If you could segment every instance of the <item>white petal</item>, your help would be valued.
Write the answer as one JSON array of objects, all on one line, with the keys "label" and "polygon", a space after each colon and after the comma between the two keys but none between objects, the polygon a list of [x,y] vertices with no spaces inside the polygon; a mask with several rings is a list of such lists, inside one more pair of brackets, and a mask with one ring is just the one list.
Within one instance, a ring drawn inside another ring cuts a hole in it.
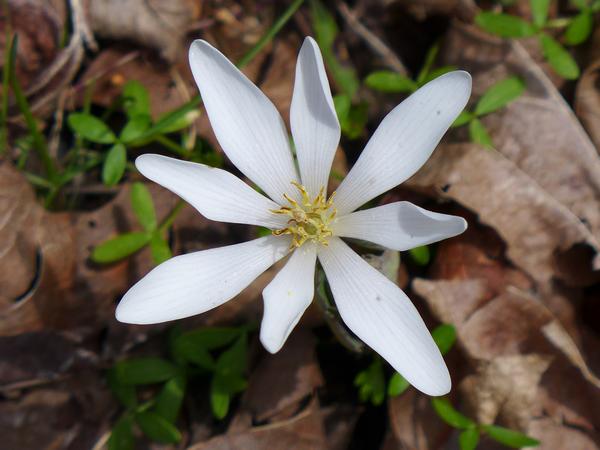
[{"label": "white petal", "polygon": [[467,223],[462,217],[437,213],[426,210],[408,202],[396,202],[373,208],[359,211],[339,218],[333,225],[333,235],[364,240],[372,242],[394,250],[404,251],[423,245],[429,244],[458,235],[465,231],[467,227]]},{"label": "white petal", "polygon": [[205,41],[197,40],[192,43],[189,53],[190,66],[195,80],[198,86],[212,126],[215,134],[224,151],[235,166],[260,187],[276,202],[282,201],[282,194],[286,192],[297,195],[290,183],[298,180],[289,143],[288,134],[282,119],[272,102],[242,73],[221,53]]},{"label": "white petal", "polygon": [[302,182],[312,196],[317,195],[321,187],[326,187],[333,158],[340,139],[340,128],[321,54],[318,45],[311,37],[307,37],[302,45],[298,58],[296,69],[296,75],[290,113],[290,119]]},{"label": "white petal", "polygon": [[373,135],[352,169],[337,190],[335,203],[339,214],[347,214],[378,195],[398,185],[410,177],[426,162],[446,131],[467,103],[471,90],[471,76],[465,71],[455,71],[443,75],[425,85],[405,100],[387,115]]},{"label": "white petal", "polygon": [[339,312],[346,325],[362,340],[385,359],[416,388],[429,395],[443,395],[450,391],[451,381],[447,368],[441,355],[418,312],[406,295],[393,283],[366,262],[337,237],[329,239],[329,246],[320,248],[318,254],[319,259],[324,269]]},{"label": "white petal", "polygon": [[307,243],[294,252],[284,267],[263,291],[264,307],[264,313],[260,333],[260,339],[265,348],[272,353],[279,351],[304,312],[312,301],[314,294],[314,278],[316,259],[316,248],[314,244]]},{"label": "white petal", "polygon": [[226,171],[204,165],[153,154],[140,155],[136,160],[136,166],[143,175],[180,196],[194,207],[203,215],[212,220],[233,223],[240,223],[256,225],[272,228],[282,228],[287,221],[282,216],[271,213],[270,210],[279,208],[279,205],[260,194],[234,175]]},{"label": "white petal", "polygon": [[265,270],[288,253],[290,240],[286,238],[268,236],[244,243],[177,256],[156,267],[129,290],[118,305],[115,317],[121,322],[137,324],[147,324],[164,322],[199,314],[223,304],[238,294]]}]

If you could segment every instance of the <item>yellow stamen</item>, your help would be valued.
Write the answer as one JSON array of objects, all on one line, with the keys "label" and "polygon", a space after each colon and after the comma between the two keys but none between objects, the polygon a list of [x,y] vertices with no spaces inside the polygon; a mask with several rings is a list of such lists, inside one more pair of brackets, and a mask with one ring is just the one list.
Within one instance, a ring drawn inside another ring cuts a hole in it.
[{"label": "yellow stamen", "polygon": [[328,246],[328,238],[332,236],[331,223],[335,218],[337,212],[333,205],[333,199],[335,192],[326,200],[324,187],[321,188],[317,196],[312,199],[304,186],[292,180],[292,184],[301,192],[301,200],[300,204],[288,195],[283,193],[283,196],[291,206],[284,206],[276,210],[270,210],[275,214],[282,214],[290,217],[285,228],[273,230],[272,234],[277,236],[284,235],[292,235],[293,238],[291,248],[298,248],[308,241]]}]

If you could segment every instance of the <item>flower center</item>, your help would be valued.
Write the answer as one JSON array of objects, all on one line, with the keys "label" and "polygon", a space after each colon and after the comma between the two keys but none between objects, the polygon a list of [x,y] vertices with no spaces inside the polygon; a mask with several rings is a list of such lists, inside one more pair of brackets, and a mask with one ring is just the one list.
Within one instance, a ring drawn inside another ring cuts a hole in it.
[{"label": "flower center", "polygon": [[337,212],[333,205],[333,199],[335,192],[326,200],[323,186],[317,196],[311,199],[305,187],[297,182],[291,182],[300,191],[302,199],[300,204],[285,193],[284,196],[290,206],[283,206],[279,209],[270,211],[276,214],[282,214],[290,217],[285,228],[273,230],[272,234],[277,236],[282,235],[292,235],[293,240],[290,248],[297,248],[303,245],[307,240],[327,246],[328,244],[328,238],[333,235],[330,226]]}]

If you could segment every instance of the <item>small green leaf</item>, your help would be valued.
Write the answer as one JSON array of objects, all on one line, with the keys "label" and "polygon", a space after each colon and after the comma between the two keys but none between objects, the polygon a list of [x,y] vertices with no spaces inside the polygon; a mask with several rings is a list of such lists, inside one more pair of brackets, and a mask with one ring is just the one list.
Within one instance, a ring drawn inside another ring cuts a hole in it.
[{"label": "small green leaf", "polygon": [[390,379],[388,386],[387,392],[388,396],[397,396],[401,394],[407,390],[410,386],[410,384],[402,375],[397,372],[395,372]]},{"label": "small green leaf", "polygon": [[431,400],[433,407],[440,418],[453,427],[461,429],[467,429],[476,425],[474,422],[453,408],[448,399],[443,397],[433,397]]},{"label": "small green leaf", "polygon": [[154,412],[168,421],[172,423],[175,423],[183,401],[186,387],[186,379],[182,374],[167,381],[155,399]]},{"label": "small green leaf", "polygon": [[442,324],[434,329],[432,332],[432,336],[442,355],[445,355],[451,349],[454,344],[456,340],[456,328],[452,325],[446,324]]},{"label": "small green leaf", "polygon": [[124,127],[121,132],[120,137],[121,142],[125,143],[129,143],[139,138],[150,128],[151,124],[151,120],[150,116],[146,115],[136,115],[131,117]]},{"label": "small green leaf", "polygon": [[164,262],[172,257],[172,253],[168,243],[158,232],[153,234],[150,243],[150,247],[152,256],[154,263],[158,265]]},{"label": "small green leaf", "polygon": [[96,143],[107,144],[114,143],[116,139],[115,135],[105,123],[96,117],[92,115],[84,113],[71,113],[68,117],[67,121],[72,130],[83,138]]},{"label": "small green leaf", "polygon": [[475,118],[469,123],[469,131],[470,139],[474,142],[481,145],[486,148],[490,149],[493,148],[493,142],[482,122],[479,119]]},{"label": "small green leaf", "polygon": [[426,245],[420,246],[409,250],[409,254],[411,258],[414,263],[420,266],[426,266],[430,261],[431,257],[429,247]]},{"label": "small green leaf", "polygon": [[104,242],[93,249],[91,256],[92,261],[99,263],[111,263],[122,259],[136,252],[146,245],[150,241],[150,236],[144,232],[134,232],[130,233],[126,233]]},{"label": "small green leaf", "polygon": [[368,75],[364,81],[367,86],[378,91],[389,93],[397,93],[414,92],[418,86],[414,81],[400,74],[390,71],[377,71]]},{"label": "small green leaf", "polygon": [[131,409],[137,407],[137,398],[135,388],[133,385],[127,385],[120,383],[115,372],[114,367],[107,372],[107,381],[110,388],[113,394],[122,405],[126,408]]},{"label": "small green leaf", "polygon": [[381,361],[379,358],[375,358],[371,365],[366,369],[358,373],[354,381],[354,385],[358,387],[359,391],[359,397],[362,402],[370,401],[374,405],[381,405],[385,398],[386,391],[385,378]]},{"label": "small green leaf", "polygon": [[240,337],[234,342],[232,346],[223,352],[221,354],[218,358],[216,364],[216,370],[224,374],[240,374],[244,372],[246,367],[247,349],[247,337],[246,333],[242,333]]},{"label": "small green leaf", "polygon": [[538,28],[542,28],[546,24],[549,10],[550,0],[530,0],[533,22]]},{"label": "small green leaf", "polygon": [[136,80],[129,80],[124,86],[122,91],[123,105],[125,111],[130,118],[139,115],[150,116],[150,97],[148,91],[143,84]]},{"label": "small green leaf", "polygon": [[[200,117],[201,113],[199,109],[193,109],[177,116],[170,117],[168,124],[162,126],[161,133],[165,134],[177,132],[190,126],[194,121]],[[167,115],[164,115],[163,118],[167,118]]]},{"label": "small green leaf", "polygon": [[209,350],[217,349],[225,346],[229,344],[239,337],[242,332],[241,328],[227,327],[213,327],[209,328],[202,328],[187,332],[181,335],[177,340],[179,343],[192,348],[200,347]]},{"label": "small green leaf", "polygon": [[475,450],[479,441],[480,434],[478,429],[474,427],[466,429],[459,434],[459,440],[460,450]]},{"label": "small green leaf", "polygon": [[180,374],[179,368],[170,362],[164,359],[153,357],[141,357],[118,362],[114,367],[116,378],[121,384],[132,385],[139,385],[159,383],[166,381]]},{"label": "small green leaf", "polygon": [[[224,418],[227,414],[229,409],[230,400],[231,396],[227,391],[222,389],[220,386],[216,386],[214,382],[211,385],[210,395],[210,399],[211,407],[214,417],[220,420]],[[215,379],[213,377],[213,382]]]},{"label": "small green leaf", "polygon": [[580,76],[580,71],[578,66],[568,51],[555,40],[547,34],[541,34],[539,38],[545,58],[556,72],[557,74],[566,79],[576,79]]},{"label": "small green leaf", "polygon": [[493,425],[481,425],[482,429],[486,432],[489,437],[507,446],[514,448],[531,447],[540,445],[539,441],[519,432],[502,427]]},{"label": "small green leaf", "polygon": [[333,98],[335,110],[338,117],[339,122],[341,123],[346,121],[348,117],[350,111],[351,105],[351,100],[349,96],[344,94],[334,96]]},{"label": "small green leaf", "polygon": [[152,231],[156,229],[157,223],[156,215],[154,205],[151,194],[143,183],[135,182],[132,186],[130,196],[133,211],[143,228],[148,231]]},{"label": "small green leaf", "polygon": [[439,51],[439,45],[436,43],[429,48],[427,52],[425,57],[424,62],[417,76],[416,83],[419,87],[425,84],[425,80],[428,76]]},{"label": "small green leaf", "polygon": [[469,112],[470,111],[463,110],[455,120],[453,124],[452,125],[453,128],[458,127],[464,125],[468,123],[475,117],[473,113]]},{"label": "small green leaf", "polygon": [[593,15],[587,10],[580,13],[572,19],[565,32],[564,38],[566,43],[569,45],[578,45],[586,41],[592,32],[593,26]]},{"label": "small green leaf", "polygon": [[117,422],[112,431],[108,443],[108,450],[134,450],[134,437],[132,428],[133,422],[131,418],[127,417],[123,417]]},{"label": "small green leaf", "polygon": [[529,23],[515,16],[504,14],[499,14],[488,12],[481,12],[476,16],[475,21],[482,29],[492,34],[508,38],[516,38],[532,36],[536,31],[534,27]]},{"label": "small green leaf", "polygon": [[525,89],[525,84],[519,77],[510,77],[495,84],[484,93],[477,103],[474,112],[477,116],[488,114],[503,107],[520,96],[521,96]]},{"label": "small green leaf", "polygon": [[363,134],[368,118],[368,105],[365,101],[359,104],[351,106],[348,114],[345,120],[340,123],[342,131],[346,137],[352,140],[358,138]]},{"label": "small green leaf", "polygon": [[104,184],[111,186],[117,184],[120,180],[125,172],[127,155],[125,147],[121,144],[117,142],[109,151],[105,159],[102,172],[102,177]]},{"label": "small green leaf", "polygon": [[181,434],[177,428],[172,424],[159,415],[151,411],[143,411],[136,414],[135,418],[138,425],[144,434],[152,440],[160,443],[169,444],[173,444],[178,443],[181,439]]}]

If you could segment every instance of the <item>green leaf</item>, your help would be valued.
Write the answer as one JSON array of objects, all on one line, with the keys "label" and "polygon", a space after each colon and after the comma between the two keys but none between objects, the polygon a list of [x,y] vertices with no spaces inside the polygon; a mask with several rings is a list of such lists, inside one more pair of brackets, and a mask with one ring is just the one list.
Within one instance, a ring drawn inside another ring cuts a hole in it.
[{"label": "green leaf", "polygon": [[111,263],[122,259],[136,252],[146,245],[150,241],[150,236],[144,232],[134,232],[130,233],[126,233],[104,242],[93,249],[91,256],[92,261],[99,263]]},{"label": "green leaf", "polygon": [[539,38],[545,58],[556,72],[557,74],[566,79],[576,79],[580,76],[580,71],[578,66],[568,51],[555,40],[547,34],[541,34]]},{"label": "green leaf", "polygon": [[539,441],[519,432],[502,427],[493,425],[481,425],[482,429],[486,432],[489,437],[507,446],[514,448],[531,447],[540,445]]},{"label": "green leaf", "polygon": [[71,113],[68,117],[67,122],[72,130],[83,138],[95,143],[108,144],[116,142],[116,137],[107,125],[103,121],[92,115],[84,113]]},{"label": "green leaf", "polygon": [[503,37],[510,38],[516,38],[532,36],[536,31],[534,27],[529,23],[515,16],[504,14],[499,14],[488,12],[480,12],[475,19],[476,24],[489,33]]},{"label": "green leaf", "polygon": [[482,122],[479,119],[475,118],[469,123],[469,131],[470,139],[474,142],[481,145],[486,148],[490,149],[493,148],[493,142]]},{"label": "green leaf", "polygon": [[447,398],[439,397],[433,397],[431,400],[434,409],[440,418],[453,427],[461,429],[467,429],[476,425],[473,421],[454,409]]},{"label": "green leaf", "polygon": [[349,96],[345,94],[341,94],[334,96],[333,101],[337,116],[340,123],[347,121],[348,116],[350,112],[351,104],[351,100]]},{"label": "green leaf", "polygon": [[167,360],[155,357],[141,357],[118,362],[114,367],[116,378],[121,384],[132,385],[141,385],[158,383],[166,381],[180,374],[179,368]]},{"label": "green leaf", "polygon": [[429,247],[426,245],[420,246],[409,250],[409,254],[411,258],[414,263],[420,266],[426,266],[430,261],[431,257]]},{"label": "green leaf", "polygon": [[368,105],[365,101],[359,104],[351,106],[348,114],[345,120],[340,123],[342,131],[346,137],[352,140],[358,138],[363,134],[368,118]]},{"label": "green leaf", "polygon": [[117,399],[125,408],[130,409],[137,407],[137,398],[135,388],[133,385],[127,385],[120,383],[117,377],[116,371],[112,367],[107,373],[107,380],[109,387],[114,395]]},{"label": "green leaf", "polygon": [[503,107],[523,94],[525,88],[525,84],[519,77],[509,77],[495,84],[484,93],[477,103],[474,112],[477,116],[488,114]]},{"label": "green leaf", "polygon": [[446,324],[442,324],[434,329],[432,332],[432,336],[442,355],[445,355],[451,349],[454,344],[456,340],[456,328],[452,325]]},{"label": "green leaf", "polygon": [[459,442],[460,450],[475,450],[479,441],[480,434],[478,429],[474,427],[466,429],[459,434]]},{"label": "green leaf", "polygon": [[381,361],[379,358],[375,358],[371,365],[366,369],[358,373],[354,381],[354,385],[358,387],[359,391],[359,397],[362,402],[370,401],[374,405],[381,405],[385,399],[386,389],[385,378]]},{"label": "green leaf", "polygon": [[209,350],[217,349],[225,346],[229,344],[239,337],[243,329],[231,327],[211,327],[209,328],[201,328],[182,334],[177,340],[179,346],[181,344],[190,348],[203,348]]},{"label": "green leaf", "polygon": [[131,117],[122,130],[120,136],[120,140],[124,143],[129,143],[139,138],[150,128],[151,124],[151,120],[150,116],[146,115],[136,115]]},{"label": "green leaf", "polygon": [[150,242],[150,247],[154,263],[158,265],[172,257],[172,253],[168,243],[158,232],[157,232],[152,235]]},{"label": "green leaf", "polygon": [[244,372],[246,367],[247,349],[247,337],[246,333],[242,333],[240,337],[234,342],[232,346],[223,352],[221,354],[218,358],[216,364],[216,370],[224,375],[231,374],[240,374]]},{"label": "green leaf", "polygon": [[414,92],[418,87],[414,81],[400,74],[390,71],[377,71],[368,75],[364,81],[367,87],[383,92],[390,93],[395,93]]},{"label": "green leaf", "polygon": [[546,24],[549,10],[550,0],[530,0],[533,22],[538,28],[542,28]]},{"label": "green leaf", "polygon": [[132,186],[130,196],[133,211],[143,228],[148,231],[152,231],[156,229],[157,223],[156,215],[153,201],[150,193],[144,184],[136,181]]},{"label": "green leaf", "polygon": [[134,450],[134,437],[132,428],[133,422],[130,417],[124,417],[117,422],[112,431],[108,443],[108,450]]},{"label": "green leaf", "polygon": [[[214,382],[211,385],[210,395],[210,399],[211,407],[214,417],[220,420],[224,418],[228,413],[231,396],[227,391],[223,389],[219,386],[217,387]],[[214,377],[213,380],[214,381],[216,377]]]},{"label": "green leaf", "polygon": [[175,115],[170,117],[167,115],[162,116],[162,117],[156,125],[160,124],[160,120],[164,120],[168,119],[170,121],[161,126],[160,132],[164,134],[173,133],[179,131],[188,127],[193,124],[196,119],[200,117],[201,113],[199,109],[194,109],[189,111],[186,111],[182,114]]},{"label": "green leaf", "polygon": [[117,184],[120,180],[125,172],[127,156],[125,147],[120,143],[116,143],[109,151],[104,161],[102,173],[102,177],[104,184],[111,186]]},{"label": "green leaf", "polygon": [[401,394],[407,390],[410,386],[410,384],[402,375],[397,372],[395,372],[390,379],[388,386],[387,392],[388,396],[397,396]]},{"label": "green leaf", "polygon": [[182,374],[167,381],[155,399],[153,411],[160,416],[171,423],[175,423],[179,413],[184,397],[186,386],[186,379]]},{"label": "green leaf", "polygon": [[463,110],[455,120],[453,124],[452,125],[453,128],[458,127],[464,125],[468,123],[475,117],[473,113],[469,112],[470,111]]},{"label": "green leaf", "polygon": [[151,113],[150,108],[150,97],[148,91],[143,84],[136,80],[129,80],[124,86],[122,91],[123,105],[124,110],[130,118],[140,115],[148,116],[149,117]]},{"label": "green leaf", "polygon": [[564,38],[566,43],[569,45],[578,45],[586,41],[592,32],[593,26],[593,15],[587,10],[580,13],[572,19],[565,32]]},{"label": "green leaf", "polygon": [[144,411],[136,414],[135,418],[138,425],[144,434],[152,440],[158,442],[166,444],[173,444],[178,443],[181,439],[181,434],[177,428],[172,424],[159,415],[151,411]]}]

